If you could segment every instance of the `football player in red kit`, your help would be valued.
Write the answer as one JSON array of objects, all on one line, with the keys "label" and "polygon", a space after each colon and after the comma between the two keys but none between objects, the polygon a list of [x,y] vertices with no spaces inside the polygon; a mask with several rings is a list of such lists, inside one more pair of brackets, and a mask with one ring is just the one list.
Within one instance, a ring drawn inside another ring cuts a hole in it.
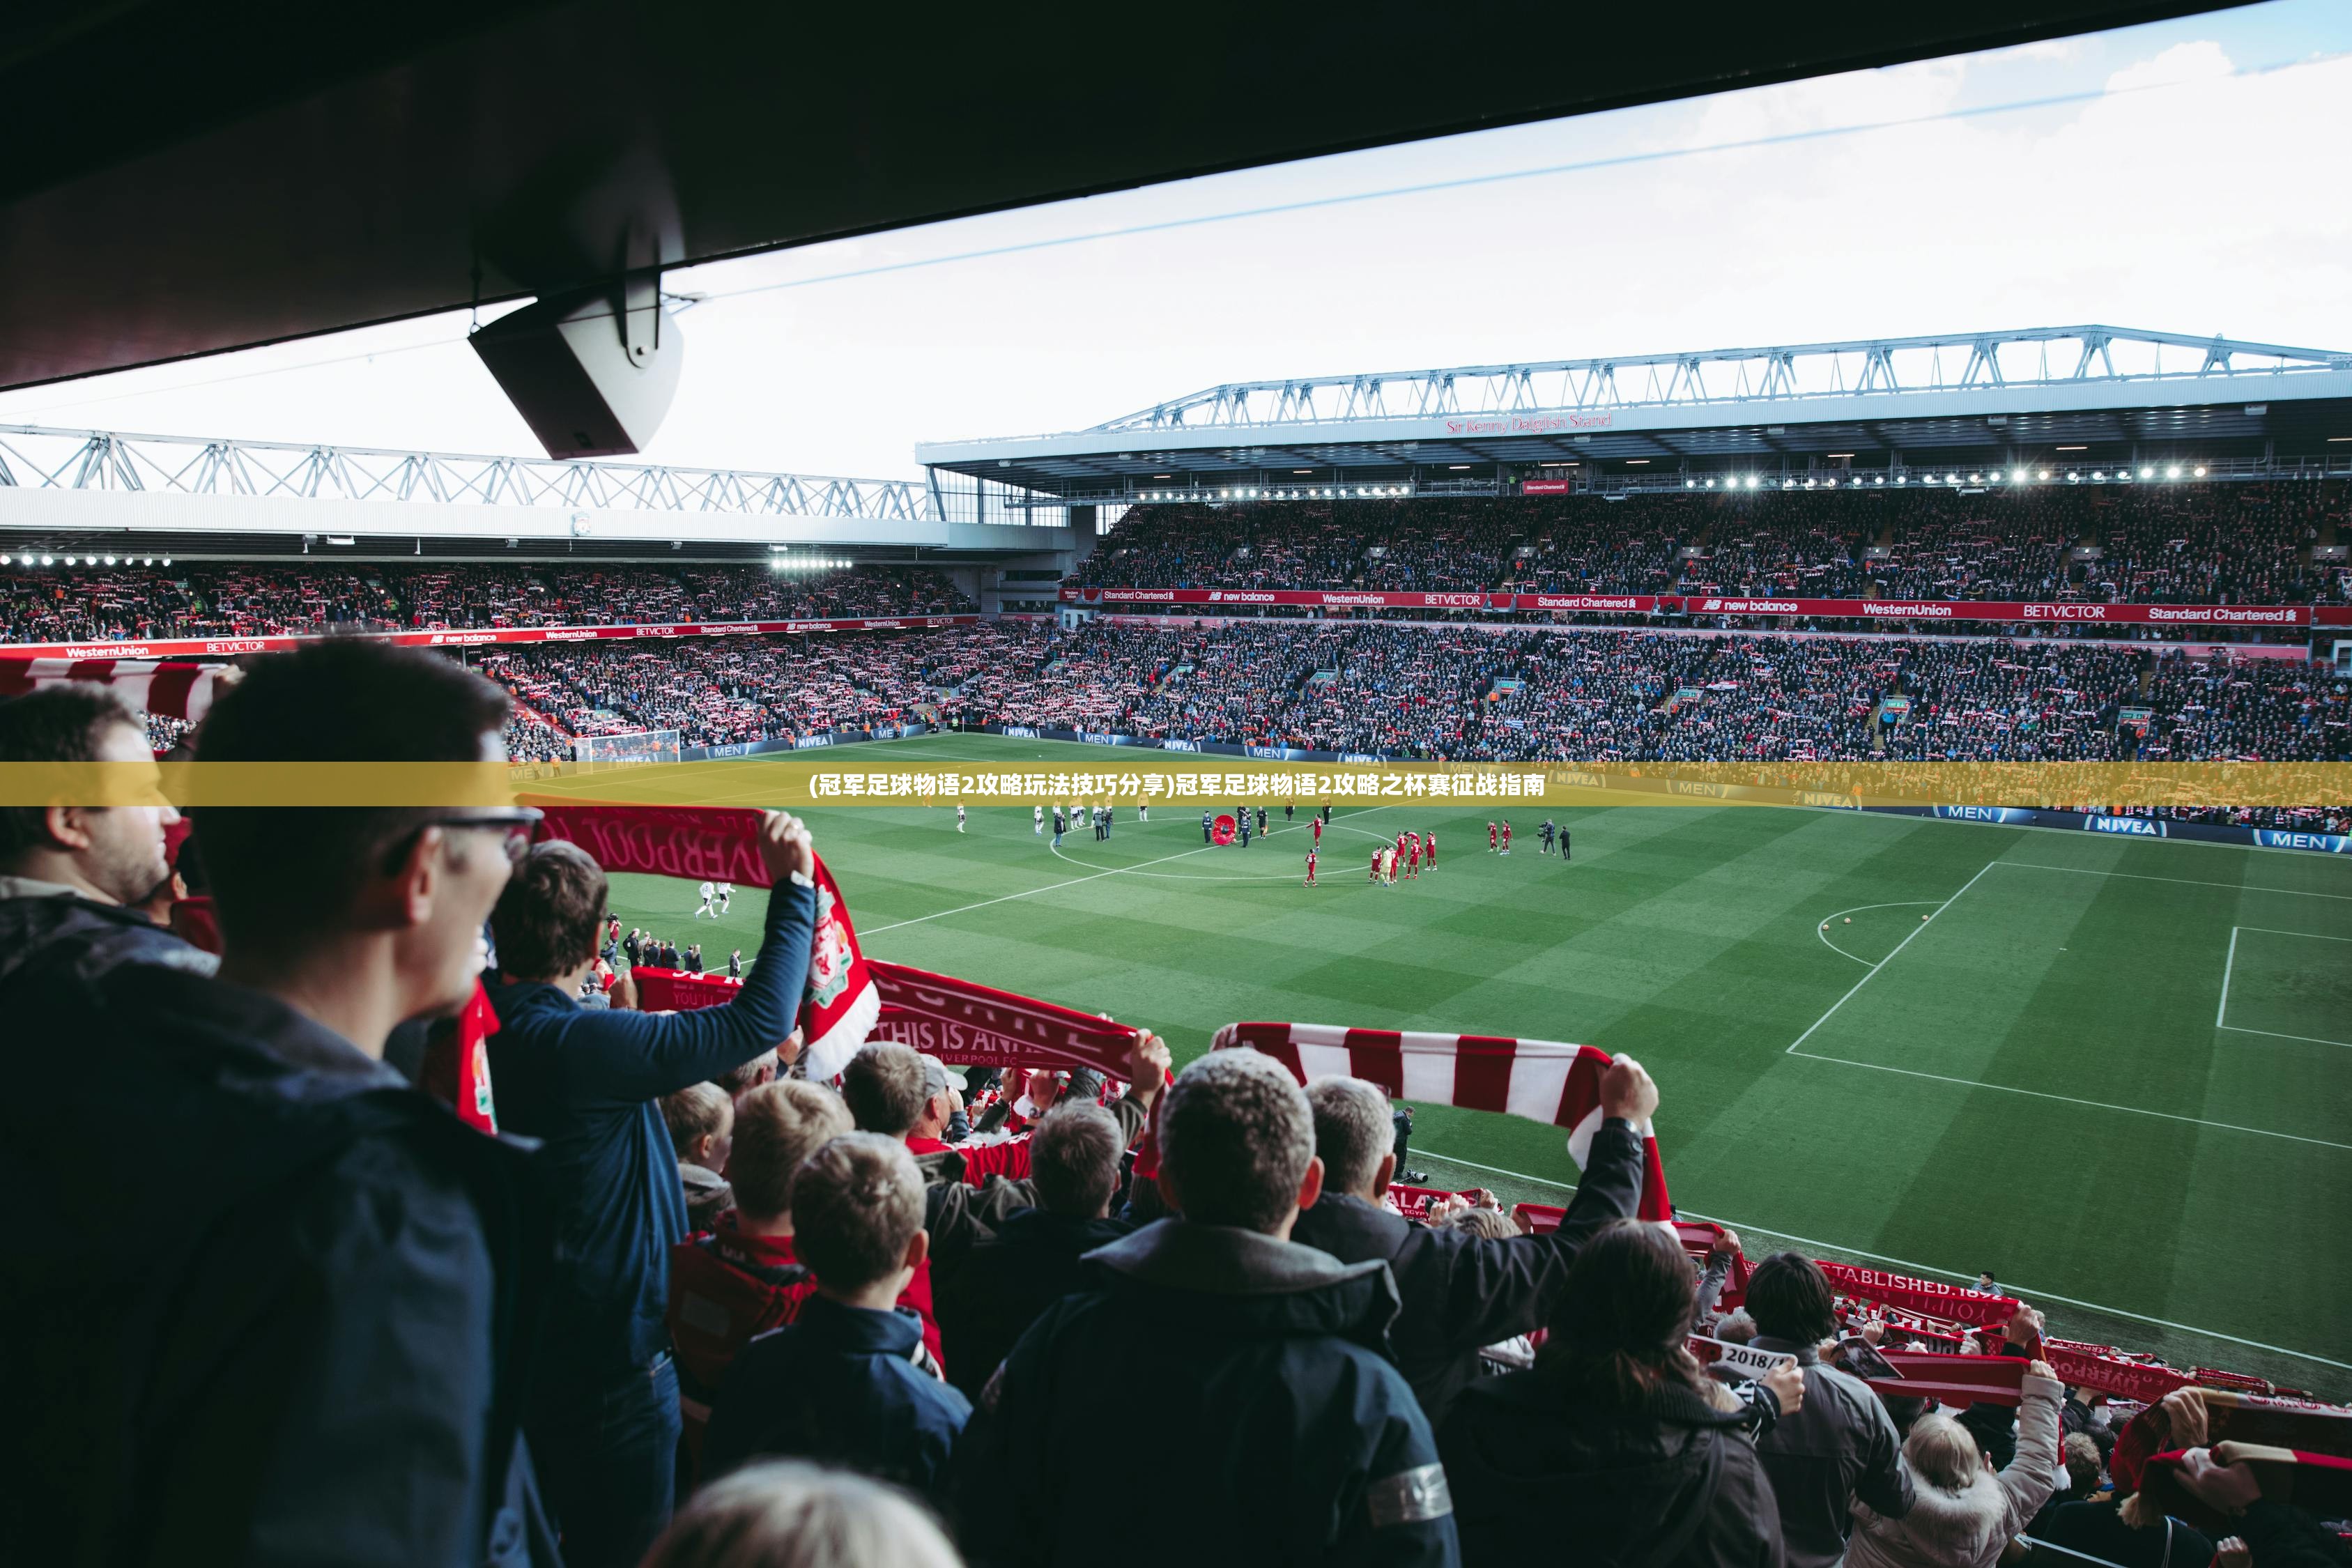
[{"label": "football player in red kit", "polygon": [[1496,822],[1489,820],[1489,842],[1490,853],[1496,852],[1497,847],[1497,827]]},{"label": "football player in red kit", "polygon": [[1425,837],[1424,845],[1425,857],[1427,864],[1433,868],[1436,858],[1436,847],[1433,830]]},{"label": "football player in red kit", "polygon": [[1408,879],[1417,879],[1422,856],[1422,844],[1418,833],[1407,833],[1407,837],[1406,876]]},{"label": "football player in red kit", "polygon": [[1370,867],[1369,880],[1377,883],[1381,879],[1381,856],[1384,846],[1377,846],[1371,850]]},{"label": "football player in red kit", "polygon": [[1307,873],[1303,886],[1315,887],[1319,885],[1317,880],[1318,853],[1313,847],[1305,856]]},{"label": "football player in red kit", "polygon": [[1507,818],[1501,825],[1501,853],[1507,855],[1510,852],[1511,826]]},{"label": "football player in red kit", "polygon": [[1310,819],[1313,843],[1316,847],[1319,849],[1319,842],[1323,829],[1323,819],[1318,815]]}]

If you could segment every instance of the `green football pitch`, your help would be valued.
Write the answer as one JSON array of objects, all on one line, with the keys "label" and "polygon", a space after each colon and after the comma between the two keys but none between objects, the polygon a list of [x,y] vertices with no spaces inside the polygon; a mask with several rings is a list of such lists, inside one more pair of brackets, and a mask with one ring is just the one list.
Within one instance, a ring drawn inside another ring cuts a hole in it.
[{"label": "green football pitch", "polygon": [[[1161,807],[1147,826],[1125,807],[1108,843],[1080,828],[1054,851],[1023,807],[974,807],[961,834],[951,807],[831,809],[810,819],[869,952],[1151,1026],[1186,1060],[1225,1022],[1261,1019],[1585,1042],[1640,1058],[1662,1085],[1657,1132],[1676,1205],[1738,1227],[1751,1256],[1783,1246],[1953,1280],[1984,1270],[2050,1313],[2053,1332],[2248,1372],[2339,1397],[2352,1387],[2352,865],[2315,855],[1795,809],[1653,806],[1553,811],[1573,832],[1571,860],[1540,855],[1527,811],[1509,858],[1487,852],[1485,813],[1416,805],[1334,811],[1317,889],[1301,887],[1307,814],[1244,848],[1203,847],[1198,808]],[[1418,1107],[1412,1160],[1444,1185],[1486,1185],[1509,1200],[1559,1202],[1578,1174],[1557,1130],[1497,1114]],[[694,919],[690,888],[650,877],[614,879],[621,921],[703,946],[715,970],[730,946],[756,943],[763,893],[741,892],[723,922]],[[888,760],[1104,763],[1100,747],[937,735],[888,745]],[[1391,889],[1367,882],[1372,844],[1408,827],[1439,836],[1439,865]]]}]

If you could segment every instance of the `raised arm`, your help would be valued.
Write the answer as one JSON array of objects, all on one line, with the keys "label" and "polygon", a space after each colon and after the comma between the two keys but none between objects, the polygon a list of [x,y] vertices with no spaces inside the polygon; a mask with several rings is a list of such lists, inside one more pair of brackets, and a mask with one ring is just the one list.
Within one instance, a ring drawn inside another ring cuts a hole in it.
[{"label": "raised arm", "polygon": [[578,1047],[571,1069],[586,1088],[619,1100],[649,1100],[718,1076],[779,1045],[794,1028],[809,966],[815,918],[814,856],[806,829],[787,813],[770,812],[762,825],[759,850],[772,880],[761,951],[734,999],[721,1005],[660,1015],[616,1011],[583,1015],[569,1026],[566,1045]]},{"label": "raised arm", "polygon": [[1654,1114],[1659,1100],[1656,1085],[1637,1061],[1620,1056],[1602,1079],[1603,1126],[1593,1136],[1583,1178],[1559,1229],[1547,1236],[1504,1239],[1469,1238],[1451,1248],[1445,1324],[1448,1340],[1458,1348],[1476,1348],[1541,1326],[1583,1242],[1609,1220],[1633,1216],[1638,1209],[1644,1168],[1644,1143],[1636,1127]]}]

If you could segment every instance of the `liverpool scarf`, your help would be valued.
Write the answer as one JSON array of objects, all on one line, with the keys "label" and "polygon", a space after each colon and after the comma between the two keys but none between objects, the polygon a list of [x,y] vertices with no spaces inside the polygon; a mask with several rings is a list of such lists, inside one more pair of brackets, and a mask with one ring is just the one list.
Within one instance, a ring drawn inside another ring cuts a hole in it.
[{"label": "liverpool scarf", "polygon": [[1904,1277],[1848,1264],[1822,1260],[1819,1265],[1838,1293],[1958,1323],[1991,1327],[2005,1325],[2022,1305],[2012,1298],[1982,1295],[1951,1285]]},{"label": "liverpool scarf", "polygon": [[[1394,1099],[1508,1113],[1569,1129],[1568,1149],[1580,1168],[1588,1165],[1591,1141],[1603,1119],[1599,1086],[1612,1056],[1590,1046],[1467,1035],[1351,1029],[1335,1026],[1255,1022],[1227,1025],[1216,1033],[1212,1048],[1253,1047],[1282,1063],[1303,1084],[1317,1077],[1343,1074],[1378,1083]],[[1638,1129],[1643,1140],[1645,1167],[1639,1218],[1665,1221],[1673,1217],[1654,1130],[1645,1123]]]},{"label": "liverpool scarf", "polygon": [[[763,814],[755,809],[582,805],[556,797],[525,796],[524,803],[541,808],[541,837],[576,842],[607,871],[643,873],[761,888],[772,885],[757,845]],[[850,914],[837,885],[821,859],[816,864],[816,913],[807,979],[799,1016],[806,1075],[820,1081],[836,1075],[864,1042],[880,1013],[881,999],[857,944]],[[728,992],[684,986],[671,991],[672,1005],[710,1005],[731,999]]]}]

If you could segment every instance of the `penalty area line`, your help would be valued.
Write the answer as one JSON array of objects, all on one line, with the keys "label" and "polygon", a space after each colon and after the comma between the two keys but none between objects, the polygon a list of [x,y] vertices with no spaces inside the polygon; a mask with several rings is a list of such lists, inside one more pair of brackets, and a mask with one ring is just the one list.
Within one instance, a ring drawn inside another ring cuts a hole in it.
[{"label": "penalty area line", "polygon": [[[2019,1299],[2053,1301],[2293,1358],[2350,1372],[2352,1363],[2095,1302],[2021,1286],[2012,1288]],[[1757,1224],[1677,1207],[1676,1213],[1799,1243],[1802,1245],[1956,1280],[1973,1280],[1973,1275],[1861,1249],[1840,1243],[1810,1238]],[[1569,1192],[1576,1191],[1574,1184],[1459,1159],[1434,1149],[1423,1147],[1414,1151],[1434,1161]]]},{"label": "penalty area line", "polygon": [[[1206,852],[1216,846],[1203,846],[1128,867],[1113,868],[1072,879],[924,915],[861,930],[858,934],[861,942],[870,936],[956,914],[1059,889],[1105,878],[1139,870],[1143,868]],[[1276,833],[1298,830],[1295,826],[1272,830],[1265,836],[1271,837]],[[1349,815],[1366,815],[1387,807],[1376,806]]]}]

